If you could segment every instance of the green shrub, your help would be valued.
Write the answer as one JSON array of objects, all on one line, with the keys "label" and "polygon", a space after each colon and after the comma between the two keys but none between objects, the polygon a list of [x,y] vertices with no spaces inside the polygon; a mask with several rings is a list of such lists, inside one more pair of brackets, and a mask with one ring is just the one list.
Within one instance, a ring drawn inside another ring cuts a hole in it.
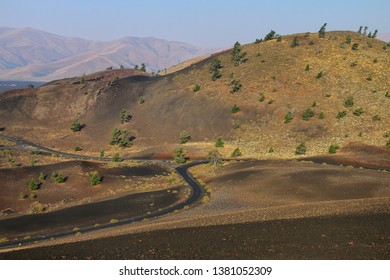
[{"label": "green shrub", "polygon": [[123,161],[119,154],[120,153],[115,153],[112,157],[112,161],[115,162],[122,162]]},{"label": "green shrub", "polygon": [[307,150],[307,149],[304,142],[301,142],[296,148],[295,154],[297,155],[301,155],[306,154]]},{"label": "green shrub", "polygon": [[200,87],[197,83],[194,87],[193,91],[196,92],[198,92],[200,89]]},{"label": "green shrub", "polygon": [[90,180],[91,186],[94,186],[100,184],[102,182],[102,178],[97,171],[95,171],[90,173]]},{"label": "green shrub", "polygon": [[353,113],[355,116],[359,116],[364,113],[364,110],[362,108],[358,108],[354,110]]},{"label": "green shrub", "polygon": [[237,157],[242,155],[242,154],[239,148],[237,147],[238,148],[234,148],[236,149],[232,152],[231,157]]},{"label": "green shrub", "polygon": [[372,81],[372,74],[371,74],[365,79],[368,81]]},{"label": "green shrub", "polygon": [[140,104],[144,104],[145,102],[145,100],[141,97],[138,102]]},{"label": "green shrub", "polygon": [[376,58],[374,58],[373,63],[377,63],[378,61],[378,59]]},{"label": "green shrub", "polygon": [[340,147],[336,144],[332,144],[329,148],[328,152],[329,154],[333,154],[336,153],[339,148]]},{"label": "green shrub", "polygon": [[266,99],[265,98],[264,94],[260,94],[260,96],[258,100],[261,102],[262,102]]},{"label": "green shrub", "polygon": [[38,190],[40,186],[39,186],[38,182],[37,184],[33,178],[32,178],[30,182],[28,183],[27,188],[31,191]]},{"label": "green shrub", "polygon": [[325,118],[325,116],[324,112],[321,112],[319,115],[319,119],[321,119],[321,120]]},{"label": "green shrub", "polygon": [[350,67],[356,67],[357,65],[357,61],[353,61],[350,65]]},{"label": "green shrub", "polygon": [[28,198],[33,200],[37,198],[37,195],[33,193],[30,193],[28,197],[30,197]]},{"label": "green shrub", "polygon": [[242,85],[239,80],[232,80],[230,83],[231,87],[232,87],[230,91],[230,93],[235,93],[239,91],[241,89]]},{"label": "green shrub", "polygon": [[387,91],[384,96],[388,98],[390,98],[390,93]]},{"label": "green shrub", "polygon": [[208,160],[210,164],[217,165],[221,165],[223,164],[223,160],[221,155],[218,150],[213,150],[208,153],[207,160]]},{"label": "green shrub", "polygon": [[126,122],[129,122],[132,118],[132,117],[126,110],[122,110],[120,114],[120,121],[122,124]]},{"label": "green shrub", "polygon": [[178,148],[174,150],[174,159],[175,163],[179,164],[183,164],[185,163],[187,159],[184,151],[183,148]]},{"label": "green shrub", "polygon": [[105,154],[104,150],[101,150],[100,152],[100,156],[102,159],[105,155]]},{"label": "green shrub", "polygon": [[223,67],[221,63],[221,60],[217,58],[215,58],[212,62],[210,67],[209,68],[209,69],[212,74],[212,80],[214,81],[222,77],[221,70],[219,70],[223,68]]},{"label": "green shrub", "polygon": [[238,105],[234,104],[231,108],[231,113],[234,114],[240,111],[240,107]]},{"label": "green shrub", "polygon": [[180,144],[184,144],[191,140],[191,136],[189,135],[187,131],[183,130],[185,131],[181,131],[179,135],[180,140]]},{"label": "green shrub", "polygon": [[346,116],[347,112],[345,111],[341,111],[337,114],[336,118],[339,119],[344,118]]},{"label": "green shrub", "polygon": [[82,150],[81,147],[77,146],[72,149],[75,151],[81,151]]},{"label": "green shrub", "polygon": [[306,64],[305,70],[306,72],[310,70],[310,65],[308,64]]},{"label": "green shrub", "polygon": [[223,142],[222,138],[217,138],[216,142],[215,143],[215,147],[224,147],[224,140]]},{"label": "green shrub", "polygon": [[351,49],[355,51],[358,50],[359,44],[358,43],[354,43],[351,47]]},{"label": "green shrub", "polygon": [[380,121],[381,120],[381,116],[379,115],[375,115],[371,118],[375,121]]},{"label": "green shrub", "polygon": [[390,136],[390,131],[385,133],[384,133],[383,137],[385,138],[389,138]]},{"label": "green shrub", "polygon": [[270,147],[268,150],[268,153],[273,153],[274,151],[274,147]]},{"label": "green shrub", "polygon": [[306,121],[307,121],[314,116],[314,111],[310,108],[308,108],[302,115],[302,119]]},{"label": "green shrub", "polygon": [[71,129],[74,133],[75,132],[81,131],[82,127],[83,127],[78,119],[77,119],[73,120],[73,121],[71,125]]},{"label": "green shrub", "polygon": [[274,101],[275,100],[271,99],[268,101],[268,104],[272,104]]},{"label": "green shrub", "polygon": [[58,183],[64,183],[67,179],[67,177],[62,175],[63,174],[60,173],[56,174],[55,179],[55,181]]},{"label": "green shrub", "polygon": [[45,180],[47,176],[42,172],[40,172],[40,174],[38,178],[38,180],[42,180],[41,181]]},{"label": "green shrub", "polygon": [[290,45],[290,47],[294,48],[298,46],[299,46],[298,38],[299,37],[295,36],[292,41]]},{"label": "green shrub", "polygon": [[386,144],[386,148],[390,150],[390,142],[389,140]]},{"label": "green shrub", "polygon": [[346,100],[345,100],[343,104],[344,104],[345,107],[352,107],[354,105],[354,101],[352,96],[348,96]]},{"label": "green shrub", "polygon": [[120,147],[130,147],[134,144],[132,142],[135,138],[136,137],[130,136],[129,137],[129,132],[126,130],[120,130],[116,128],[114,128],[111,139],[110,144],[114,146],[117,145]]},{"label": "green shrub", "polygon": [[285,119],[284,123],[286,123],[286,124],[291,122],[294,118],[294,112],[289,111],[285,116]]},{"label": "green shrub", "polygon": [[320,79],[322,77],[323,73],[323,71],[322,71],[318,73],[317,74],[316,79]]},{"label": "green shrub", "polygon": [[346,38],[346,42],[345,40],[346,44],[350,44],[351,42],[351,37],[349,34]]},{"label": "green shrub", "polygon": [[22,192],[20,192],[18,196],[19,199],[26,199],[28,196]]}]

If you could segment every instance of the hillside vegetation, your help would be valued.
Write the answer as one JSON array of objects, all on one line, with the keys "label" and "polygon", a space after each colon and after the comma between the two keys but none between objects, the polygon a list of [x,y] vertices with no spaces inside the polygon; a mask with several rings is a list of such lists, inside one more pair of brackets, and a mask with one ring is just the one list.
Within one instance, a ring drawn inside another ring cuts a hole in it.
[{"label": "hillside vegetation", "polygon": [[[285,36],[242,46],[236,43],[234,54],[232,49],[214,55],[177,72],[159,77],[138,76],[141,72],[132,73],[131,77],[121,78],[119,69],[111,80],[82,77],[52,82],[36,89],[10,92],[0,96],[0,125],[6,127],[5,133],[26,138],[34,142],[69,151],[73,146],[81,146],[85,152],[98,154],[101,149],[126,155],[141,153],[153,156],[164,154],[172,155],[173,149],[180,146],[193,155],[204,157],[214,148],[217,138],[223,139],[224,147],[218,148],[223,156],[229,156],[238,146],[243,157],[272,158],[292,158],[301,154],[312,155],[328,153],[331,145],[336,153],[351,142],[387,148],[390,116],[390,47],[385,42],[353,32],[338,31],[326,33],[324,38],[319,38],[318,33],[304,33]],[[132,141],[128,148],[109,145],[114,128],[125,131]],[[79,132],[72,132],[70,126],[75,118],[85,125]],[[179,134],[184,131],[190,136],[188,143],[180,144]],[[123,110],[129,116],[126,121],[120,122]],[[297,146],[302,144],[306,148],[297,153]]]}]

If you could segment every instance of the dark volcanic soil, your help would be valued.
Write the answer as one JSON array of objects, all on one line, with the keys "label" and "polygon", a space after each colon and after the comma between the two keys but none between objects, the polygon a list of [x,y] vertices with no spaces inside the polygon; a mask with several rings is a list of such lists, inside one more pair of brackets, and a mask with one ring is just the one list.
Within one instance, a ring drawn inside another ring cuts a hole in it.
[{"label": "dark volcanic soil", "polygon": [[166,230],[113,237],[82,242],[45,247],[9,252],[0,254],[0,259],[390,259],[390,214],[368,214],[357,216],[321,217],[273,221],[194,228]]}]

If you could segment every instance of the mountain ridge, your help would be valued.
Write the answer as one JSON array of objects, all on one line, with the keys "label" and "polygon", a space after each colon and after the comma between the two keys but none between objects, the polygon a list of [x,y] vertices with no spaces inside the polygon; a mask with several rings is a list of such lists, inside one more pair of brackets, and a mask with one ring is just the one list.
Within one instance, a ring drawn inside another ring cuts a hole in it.
[{"label": "mountain ridge", "polygon": [[129,36],[107,42],[90,40],[76,37],[66,37],[30,28],[12,28],[0,27],[0,80],[14,79],[48,81],[87,74],[99,71],[109,67],[118,67],[122,65],[128,69],[145,62],[148,71],[156,72],[177,64],[188,59],[211,53],[213,51],[177,41],[170,41],[149,36],[145,38]]}]

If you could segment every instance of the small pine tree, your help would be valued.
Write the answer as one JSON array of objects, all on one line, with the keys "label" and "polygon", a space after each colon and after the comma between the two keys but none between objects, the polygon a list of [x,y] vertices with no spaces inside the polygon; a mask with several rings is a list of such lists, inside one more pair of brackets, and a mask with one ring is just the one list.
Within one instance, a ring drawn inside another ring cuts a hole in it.
[{"label": "small pine tree", "polygon": [[120,120],[121,124],[126,123],[124,122],[129,122],[132,118],[132,117],[126,110],[122,110],[120,114]]},{"label": "small pine tree", "polygon": [[239,148],[237,147],[238,148],[234,148],[236,149],[232,152],[231,157],[237,157],[242,155],[242,154]]},{"label": "small pine tree", "polygon": [[372,36],[372,38],[376,38],[378,30],[375,30]]},{"label": "small pine tree", "polygon": [[174,150],[174,161],[178,164],[183,164],[185,163],[187,159],[184,151],[183,148],[178,148]]},{"label": "small pine tree", "polygon": [[367,35],[367,31],[368,27],[366,25],[364,28],[363,35]]},{"label": "small pine tree", "polygon": [[146,72],[146,67],[145,63],[141,63],[141,66],[140,71],[145,72]]},{"label": "small pine tree", "polygon": [[193,91],[196,92],[198,92],[200,89],[200,87],[197,83],[194,87]]},{"label": "small pine tree", "polygon": [[184,144],[191,140],[191,136],[189,135],[187,131],[183,130],[185,131],[181,131],[179,135],[180,140],[180,144]]},{"label": "small pine tree", "polygon": [[246,62],[248,60],[244,57],[246,56],[246,52],[242,52],[241,48],[241,44],[238,42],[236,42],[233,49],[232,54],[231,52],[232,59],[234,62],[234,66],[237,66],[241,64]]},{"label": "small pine tree", "polygon": [[215,143],[215,147],[224,147],[224,140],[223,142],[222,138],[217,138],[216,142]]},{"label": "small pine tree", "polygon": [[285,116],[285,121],[283,122],[287,124],[290,123],[294,118],[294,112],[289,111]]},{"label": "small pine tree", "polygon": [[324,24],[320,29],[318,33],[319,33],[319,38],[325,38],[325,30],[327,23],[324,23]]},{"label": "small pine tree", "polygon": [[122,160],[122,159],[119,154],[120,153],[115,153],[112,158],[112,161],[115,162],[121,162]]},{"label": "small pine tree", "polygon": [[61,173],[57,173],[55,177],[55,181],[58,183],[64,183],[66,181],[67,177],[62,175]]},{"label": "small pine tree", "polygon": [[292,48],[293,48],[297,46],[299,46],[298,38],[296,35],[293,39],[293,40],[290,45]]},{"label": "small pine tree", "polygon": [[212,62],[210,67],[209,68],[209,69],[212,74],[212,80],[214,81],[222,77],[221,70],[223,67],[221,63],[221,60],[217,58],[215,58]]},{"label": "small pine tree", "polygon": [[342,111],[338,112],[338,113],[336,117],[338,119],[344,118],[347,114],[347,112],[345,111]]},{"label": "small pine tree", "polygon": [[302,115],[302,119],[306,121],[307,121],[314,116],[314,111],[310,108],[308,108]]},{"label": "small pine tree", "polygon": [[275,37],[276,32],[273,30],[272,30],[264,37],[264,41],[266,41],[274,39]]},{"label": "small pine tree", "polygon": [[77,119],[73,120],[73,121],[71,125],[71,129],[74,133],[75,132],[81,131],[82,127],[83,127],[78,119]]},{"label": "small pine tree", "polygon": [[306,154],[307,150],[307,149],[304,142],[301,142],[296,148],[295,154],[297,155],[301,155]]},{"label": "small pine tree", "polygon": [[363,26],[360,26],[358,31],[356,32],[359,34],[363,33],[362,32]]},{"label": "small pine tree", "polygon": [[38,178],[38,180],[42,181],[46,179],[47,176],[42,172],[40,172],[40,174]]},{"label": "small pine tree", "polygon": [[362,108],[358,108],[353,111],[353,115],[358,116],[359,116],[364,113],[364,110]]},{"label": "small pine tree", "polygon": [[240,111],[240,107],[238,105],[234,104],[231,109],[231,113],[234,114]]},{"label": "small pine tree", "polygon": [[100,184],[102,182],[102,178],[97,171],[95,171],[90,173],[90,182],[91,186],[94,186]]},{"label": "small pine tree", "polygon": [[27,188],[31,191],[38,190],[39,188],[39,184],[35,182],[36,181],[32,178],[30,182],[28,183]]},{"label": "small pine tree", "polygon": [[308,63],[305,68],[305,70],[306,72],[310,70],[310,65]]},{"label": "small pine tree", "polygon": [[344,106],[347,107],[352,107],[354,105],[354,101],[352,96],[348,96],[346,100],[344,102]]},{"label": "small pine tree", "polygon": [[232,90],[231,88],[230,93],[234,93],[239,91],[241,89],[242,85],[239,80],[232,80],[230,83],[231,87],[232,85]]},{"label": "small pine tree", "polygon": [[336,153],[339,148],[340,147],[336,144],[332,144],[329,148],[328,152],[329,154],[333,154]]}]

